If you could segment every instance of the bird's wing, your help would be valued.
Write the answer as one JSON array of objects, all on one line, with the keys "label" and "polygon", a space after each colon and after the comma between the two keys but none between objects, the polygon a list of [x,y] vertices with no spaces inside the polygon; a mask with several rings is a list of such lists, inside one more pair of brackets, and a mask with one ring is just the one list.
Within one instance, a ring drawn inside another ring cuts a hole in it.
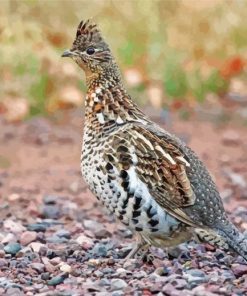
[{"label": "bird's wing", "polygon": [[186,170],[190,168],[190,162],[177,147],[147,128],[143,125],[135,124],[128,124],[127,127],[121,129],[116,133],[111,136],[104,154],[104,157],[107,162],[109,168],[114,167],[117,171],[125,186],[128,190],[128,180],[131,176],[129,171],[133,172],[133,167],[137,178],[143,182],[147,187],[150,193],[159,205],[173,216],[187,224],[193,226],[197,225],[185,212],[183,208],[193,205],[196,198],[187,175]]}]

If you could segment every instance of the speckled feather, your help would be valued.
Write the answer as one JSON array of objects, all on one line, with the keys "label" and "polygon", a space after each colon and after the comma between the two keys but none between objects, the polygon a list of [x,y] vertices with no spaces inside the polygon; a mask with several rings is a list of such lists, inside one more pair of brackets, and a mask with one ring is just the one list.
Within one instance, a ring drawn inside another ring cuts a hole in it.
[{"label": "speckled feather", "polygon": [[81,162],[82,173],[91,190],[100,201],[123,223],[134,231],[138,232],[146,243],[161,247],[176,245],[189,239],[194,235],[219,247],[227,249],[229,246],[247,259],[247,245],[243,236],[227,218],[221,199],[215,184],[204,165],[198,158],[194,152],[175,136],[162,129],[151,121],[136,105],[131,99],[124,87],[118,67],[107,44],[104,40],[96,25],[87,20],[79,24],[70,55],[85,72],[88,90],[85,102],[86,108],[82,155]]}]

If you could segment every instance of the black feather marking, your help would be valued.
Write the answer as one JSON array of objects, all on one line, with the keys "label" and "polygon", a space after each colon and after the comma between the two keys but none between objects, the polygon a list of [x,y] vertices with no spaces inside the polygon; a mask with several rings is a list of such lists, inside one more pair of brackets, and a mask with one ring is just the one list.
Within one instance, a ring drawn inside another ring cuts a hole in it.
[{"label": "black feather marking", "polygon": [[108,172],[112,170],[113,170],[113,168],[112,164],[108,162],[105,167]]},{"label": "black feather marking", "polygon": [[81,36],[81,29],[83,22],[84,21],[81,21],[78,26],[77,33],[76,32],[76,36],[77,38],[80,34]]},{"label": "black feather marking", "polygon": [[154,211],[152,214],[152,205],[150,205],[146,212],[148,217],[151,218],[155,215]]},{"label": "black feather marking", "polygon": [[157,225],[158,223],[159,225],[159,221],[151,219],[148,223],[153,227]]},{"label": "black feather marking", "polygon": [[125,146],[121,145],[117,148],[117,152],[128,152],[128,148]]},{"label": "black feather marking", "polygon": [[122,208],[123,206],[123,209],[127,208],[129,199],[128,197],[124,200],[123,204]]},{"label": "black feather marking", "polygon": [[123,202],[123,204],[122,208],[125,209],[127,208],[128,204],[130,198],[134,196],[133,195],[132,193],[128,193],[126,198]]},{"label": "black feather marking", "polygon": [[133,211],[132,217],[135,218],[139,217],[141,215],[141,211]]},{"label": "black feather marking", "polygon": [[121,184],[125,191],[127,191],[129,184],[129,182],[127,181],[123,181],[122,184]]},{"label": "black feather marking", "polygon": [[128,178],[128,174],[125,170],[121,170],[120,173],[120,177],[124,179],[127,179]]},{"label": "black feather marking", "polygon": [[123,210],[119,211],[119,214],[124,215],[126,214],[126,210]]},{"label": "black feather marking", "polygon": [[141,197],[135,197],[135,202],[133,206],[134,211],[135,210],[137,210],[141,207],[140,206],[142,199]]}]

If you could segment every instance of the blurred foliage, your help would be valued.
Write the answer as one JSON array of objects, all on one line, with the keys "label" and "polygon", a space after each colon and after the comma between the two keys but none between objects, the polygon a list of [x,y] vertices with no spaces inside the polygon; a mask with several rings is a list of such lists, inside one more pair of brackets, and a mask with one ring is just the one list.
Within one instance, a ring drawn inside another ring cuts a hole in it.
[{"label": "blurred foliage", "polygon": [[[148,98],[146,90],[150,84],[158,82],[162,90],[161,105],[168,104],[177,101],[192,102],[201,102],[210,94],[222,95],[228,91],[233,77],[240,77],[246,81],[246,76],[243,72],[246,64],[247,46],[246,38],[247,34],[246,18],[247,12],[247,2],[243,0],[216,0],[212,1],[204,0],[200,1],[188,0],[141,0],[111,1],[97,0],[66,1],[18,0],[12,1],[2,0],[0,8],[0,77],[1,81],[0,90],[0,111],[6,112],[6,101],[21,98],[26,99],[28,106],[26,115],[51,112],[59,108],[82,103],[80,100],[65,100],[74,92],[66,86],[74,87],[77,91],[86,91],[82,81],[82,73],[72,61],[60,59],[61,52],[72,45],[77,25],[81,19],[93,18],[98,24],[116,56],[131,91],[144,103],[144,99],[157,100],[152,95]],[[67,92],[65,96],[62,88],[66,88]]]}]

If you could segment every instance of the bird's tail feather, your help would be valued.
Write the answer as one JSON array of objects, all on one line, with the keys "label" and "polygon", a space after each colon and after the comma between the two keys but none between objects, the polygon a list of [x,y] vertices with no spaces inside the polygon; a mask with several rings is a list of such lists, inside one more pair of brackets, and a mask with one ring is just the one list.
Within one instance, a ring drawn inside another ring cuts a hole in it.
[{"label": "bird's tail feather", "polygon": [[226,223],[228,224],[225,224],[219,228],[215,229],[195,229],[195,232],[200,240],[208,243],[224,250],[227,251],[230,249],[234,250],[237,253],[241,256],[247,261],[247,240],[241,232],[230,222]]},{"label": "bird's tail feather", "polygon": [[229,245],[228,244],[222,236],[215,231],[211,229],[208,229],[196,228],[195,231],[196,234],[198,239],[202,242],[206,242],[217,247],[226,251],[230,250],[229,249]]},{"label": "bird's tail feather", "polygon": [[228,223],[216,231],[225,239],[225,240],[227,243],[231,248],[232,249],[241,256],[247,261],[247,240],[243,234],[230,222],[228,222]]}]

